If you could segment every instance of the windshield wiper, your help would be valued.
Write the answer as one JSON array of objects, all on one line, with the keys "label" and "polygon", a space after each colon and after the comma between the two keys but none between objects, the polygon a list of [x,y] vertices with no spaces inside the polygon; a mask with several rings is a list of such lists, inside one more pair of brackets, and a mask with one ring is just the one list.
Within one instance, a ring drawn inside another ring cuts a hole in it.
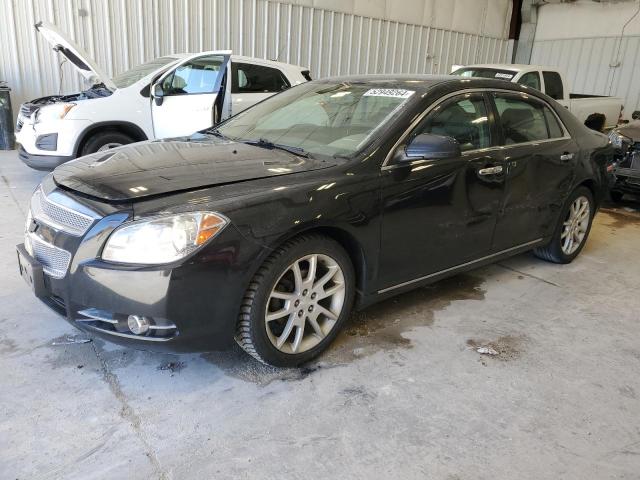
[{"label": "windshield wiper", "polygon": [[241,140],[241,142],[247,144],[257,146],[262,148],[271,149],[277,149],[289,152],[290,153],[307,158],[309,158],[309,153],[304,150],[303,148],[280,144],[277,144],[265,139],[261,138],[257,140]]},{"label": "windshield wiper", "polygon": [[212,128],[202,131],[202,133],[204,133],[216,136],[220,138],[226,139],[227,137],[220,132],[217,128]]}]

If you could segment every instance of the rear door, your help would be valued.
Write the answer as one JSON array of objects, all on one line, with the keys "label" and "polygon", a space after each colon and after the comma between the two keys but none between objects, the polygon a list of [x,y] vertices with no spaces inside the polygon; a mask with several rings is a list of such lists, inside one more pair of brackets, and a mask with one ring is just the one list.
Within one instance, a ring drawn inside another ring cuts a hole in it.
[{"label": "rear door", "polygon": [[411,281],[484,256],[489,252],[498,212],[504,190],[503,158],[492,144],[491,111],[483,93],[470,93],[455,96],[434,107],[400,145],[400,149],[420,133],[431,133],[455,138],[460,143],[463,154],[453,159],[419,160],[386,165],[382,171],[382,199],[383,217],[380,268],[381,285],[385,287]]},{"label": "rear door", "polygon": [[232,99],[232,114],[234,115],[251,106],[291,86],[289,81],[283,72],[277,68],[248,62],[236,61],[232,61],[231,65],[232,79],[231,89]]},{"label": "rear door", "polygon": [[151,104],[154,133],[156,138],[162,138],[189,135],[197,131],[210,127],[220,119],[220,113],[219,96],[229,61],[229,55],[214,53],[189,58],[164,74],[158,81],[162,86],[164,95],[160,101],[154,98]]},{"label": "rear door", "polygon": [[574,180],[574,174],[579,152],[577,145],[550,106],[537,98],[525,94],[496,92],[490,95],[494,102],[495,112],[500,129],[506,173],[505,195],[496,228],[493,250],[498,251],[538,240],[552,234],[559,211]]}]

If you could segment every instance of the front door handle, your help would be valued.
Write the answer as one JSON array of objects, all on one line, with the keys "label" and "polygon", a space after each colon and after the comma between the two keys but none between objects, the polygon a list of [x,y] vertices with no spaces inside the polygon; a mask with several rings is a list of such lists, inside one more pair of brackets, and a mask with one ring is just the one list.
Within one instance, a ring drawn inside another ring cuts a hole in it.
[{"label": "front door handle", "polygon": [[497,174],[502,173],[503,169],[503,167],[499,165],[493,167],[483,168],[478,171],[478,174],[484,176],[493,175]]},{"label": "front door handle", "polygon": [[560,156],[560,160],[565,162],[570,160],[573,159],[574,155],[573,153],[568,153],[566,152]]}]

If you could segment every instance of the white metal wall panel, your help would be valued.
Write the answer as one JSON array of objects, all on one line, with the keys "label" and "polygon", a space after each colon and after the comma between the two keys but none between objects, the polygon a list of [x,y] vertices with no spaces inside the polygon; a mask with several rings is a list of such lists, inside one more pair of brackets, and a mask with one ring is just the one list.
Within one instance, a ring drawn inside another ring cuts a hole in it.
[{"label": "white metal wall panel", "polygon": [[[231,49],[238,54],[278,60],[310,67],[314,78],[343,74],[370,73],[448,73],[453,65],[482,62],[506,62],[509,45],[505,37],[510,11],[508,0],[449,0],[446,16],[435,9],[444,0],[414,0],[411,5],[424,5],[415,15],[416,25],[388,19],[399,17],[388,12],[403,7],[398,0],[373,0],[371,11],[377,14],[383,12],[388,18],[375,18],[352,13],[366,10],[364,0],[342,2],[343,8],[332,10],[316,6],[336,5],[329,0],[296,0],[286,3],[269,0],[1,0],[0,5],[0,43],[11,48],[0,48],[0,79],[7,80],[13,91],[14,104],[36,97],[60,92],[69,93],[84,88],[81,78],[67,65],[58,68],[59,58],[32,26],[41,18],[55,24],[92,55],[100,66],[113,75],[149,59],[170,53],[193,52],[216,49]],[[478,33],[463,32],[421,24],[423,19],[436,18],[439,26],[446,20],[452,25],[459,24],[465,29],[472,28],[457,18],[471,1],[477,11],[480,3],[484,8],[480,22],[473,27]],[[491,22],[492,35],[482,34],[488,11],[494,12]],[[500,6],[498,20],[494,8]]]}]

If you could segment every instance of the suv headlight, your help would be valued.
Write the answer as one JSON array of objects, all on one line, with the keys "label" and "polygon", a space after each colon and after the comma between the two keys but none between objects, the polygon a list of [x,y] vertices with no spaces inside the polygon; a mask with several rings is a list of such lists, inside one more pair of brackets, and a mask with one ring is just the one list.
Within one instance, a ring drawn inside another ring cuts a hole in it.
[{"label": "suv headlight", "polygon": [[102,253],[102,259],[111,262],[135,264],[161,264],[168,263],[182,259],[202,246],[222,231],[229,222],[227,218],[215,212],[200,211],[159,217],[128,223],[119,227],[112,233],[107,241]]},{"label": "suv headlight", "polygon": [[64,118],[76,105],[75,103],[60,103],[58,104],[46,105],[38,110],[35,115],[35,123],[59,120]]}]

